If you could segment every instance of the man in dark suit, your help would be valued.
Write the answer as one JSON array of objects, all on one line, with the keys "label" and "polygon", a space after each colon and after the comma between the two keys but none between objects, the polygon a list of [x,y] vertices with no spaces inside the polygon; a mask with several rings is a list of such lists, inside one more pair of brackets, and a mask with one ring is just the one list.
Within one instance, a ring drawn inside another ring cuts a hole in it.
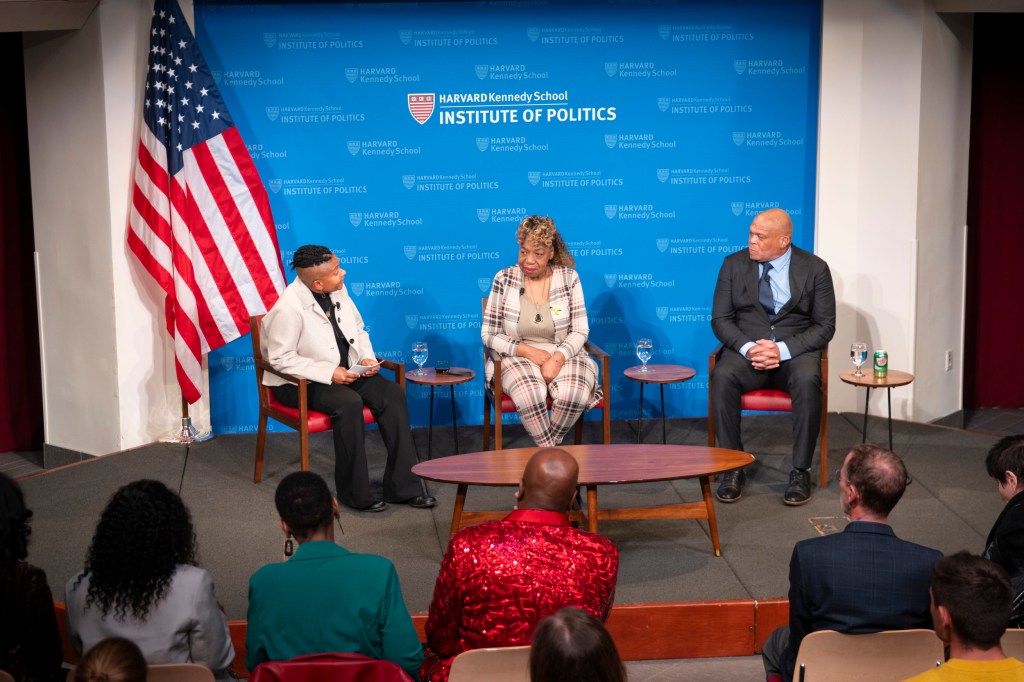
[{"label": "man in dark suit", "polygon": [[840,499],[843,510],[851,520],[843,532],[798,542],[794,548],[790,564],[789,625],[778,628],[767,638],[762,651],[768,680],[792,680],[795,673],[796,656],[803,638],[812,632],[825,629],[854,634],[894,629],[931,628],[929,588],[934,565],[942,557],[940,552],[897,538],[888,522],[888,515],[902,496],[909,479],[904,463],[896,454],[877,446],[861,443],[848,454],[839,475]]},{"label": "man in dark suit", "polygon": [[[724,347],[713,372],[712,395],[717,443],[719,447],[743,450],[740,432],[740,395],[753,390],[772,388],[789,392],[792,398],[794,443],[791,475],[783,497],[787,505],[801,505],[810,500],[810,466],[820,426],[821,400],[820,354],[835,333],[836,304],[830,272],[824,260],[792,245],[792,222],[787,212],[776,208],[758,214],[749,228],[748,248],[724,258],[713,297],[712,329]],[[741,496],[746,477],[743,469],[723,475],[716,496],[723,502],[736,502]]]}]

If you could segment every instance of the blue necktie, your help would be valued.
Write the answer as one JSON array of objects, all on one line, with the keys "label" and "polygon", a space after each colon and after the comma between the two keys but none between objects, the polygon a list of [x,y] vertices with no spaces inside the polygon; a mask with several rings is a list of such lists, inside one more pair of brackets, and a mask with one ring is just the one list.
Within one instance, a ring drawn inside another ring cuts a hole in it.
[{"label": "blue necktie", "polygon": [[775,303],[770,281],[769,276],[769,272],[772,268],[771,263],[764,263],[764,268],[762,276],[759,282],[759,301],[766,313],[768,314],[769,320],[774,320],[775,316]]}]

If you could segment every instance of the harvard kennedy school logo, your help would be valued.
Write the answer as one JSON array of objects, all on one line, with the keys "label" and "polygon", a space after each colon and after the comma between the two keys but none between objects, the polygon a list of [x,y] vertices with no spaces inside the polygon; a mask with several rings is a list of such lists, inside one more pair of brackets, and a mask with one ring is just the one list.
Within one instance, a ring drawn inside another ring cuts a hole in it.
[{"label": "harvard kennedy school logo", "polygon": [[421,125],[425,123],[431,116],[434,109],[435,97],[434,93],[415,93],[407,95],[408,109],[413,118]]}]

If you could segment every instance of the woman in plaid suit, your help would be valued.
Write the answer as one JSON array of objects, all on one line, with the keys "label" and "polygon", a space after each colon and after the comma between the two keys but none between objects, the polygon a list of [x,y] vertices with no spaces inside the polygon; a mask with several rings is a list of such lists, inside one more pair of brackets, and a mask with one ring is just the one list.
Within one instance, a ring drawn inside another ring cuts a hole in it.
[{"label": "woman in plaid suit", "polygon": [[[517,406],[521,422],[539,447],[556,446],[585,410],[596,405],[602,398],[596,363],[584,350],[589,328],[581,283],[574,268],[575,262],[551,218],[530,215],[522,221],[516,234],[520,247],[517,265],[502,270],[495,276],[484,314],[481,334],[484,345],[502,356],[502,387]],[[488,360],[485,372],[487,384],[493,384],[493,363]],[[551,400],[550,416],[547,405],[548,396]]]}]

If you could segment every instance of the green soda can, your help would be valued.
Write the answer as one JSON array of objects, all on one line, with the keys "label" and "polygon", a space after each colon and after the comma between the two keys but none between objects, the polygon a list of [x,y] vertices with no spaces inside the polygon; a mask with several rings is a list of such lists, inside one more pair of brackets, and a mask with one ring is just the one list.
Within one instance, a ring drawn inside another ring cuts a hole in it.
[{"label": "green soda can", "polygon": [[875,378],[883,378],[887,377],[888,363],[888,355],[886,351],[882,350],[874,351],[874,356],[873,373]]}]

